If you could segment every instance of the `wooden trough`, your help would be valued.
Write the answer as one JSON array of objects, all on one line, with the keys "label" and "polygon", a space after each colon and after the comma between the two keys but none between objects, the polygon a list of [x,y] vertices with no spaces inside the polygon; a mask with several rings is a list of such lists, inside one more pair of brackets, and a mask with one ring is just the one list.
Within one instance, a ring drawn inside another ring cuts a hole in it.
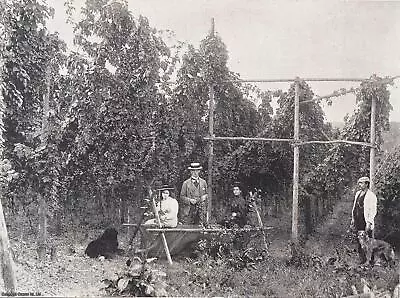
[{"label": "wooden trough", "polygon": [[[243,231],[244,232],[250,232],[270,230],[273,227],[255,227],[231,229],[220,226],[214,226],[205,228],[197,225],[179,225],[175,228],[158,228],[141,226],[139,230],[141,237],[140,247],[141,251],[146,252],[148,257],[168,258],[167,250],[171,256],[178,255],[183,255],[189,252],[190,254],[191,245],[199,241],[199,240],[214,237],[218,237],[218,234]],[[138,226],[135,224],[123,223],[124,226]],[[164,235],[166,242],[166,247],[164,244],[162,235]]]}]

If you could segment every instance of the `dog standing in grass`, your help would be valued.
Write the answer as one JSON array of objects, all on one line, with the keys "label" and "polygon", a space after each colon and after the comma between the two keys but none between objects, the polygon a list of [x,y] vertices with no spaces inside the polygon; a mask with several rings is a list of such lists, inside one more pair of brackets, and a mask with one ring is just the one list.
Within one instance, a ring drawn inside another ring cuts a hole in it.
[{"label": "dog standing in grass", "polygon": [[370,263],[370,265],[374,259],[375,261],[377,256],[381,258],[383,256],[388,263],[392,262],[395,258],[395,254],[393,249],[391,245],[383,240],[374,239],[369,237],[367,232],[363,231],[358,231],[358,240],[363,251],[366,257],[365,264]]},{"label": "dog standing in grass", "polygon": [[[358,187],[359,189],[356,193],[354,200],[352,212],[351,228],[356,231],[365,231],[370,238],[374,238],[374,222],[377,211],[377,198],[375,194],[369,189],[370,181],[368,177],[361,177],[358,181]],[[360,259],[360,263],[364,264],[366,261],[366,257],[363,249],[358,244],[358,250]]]}]

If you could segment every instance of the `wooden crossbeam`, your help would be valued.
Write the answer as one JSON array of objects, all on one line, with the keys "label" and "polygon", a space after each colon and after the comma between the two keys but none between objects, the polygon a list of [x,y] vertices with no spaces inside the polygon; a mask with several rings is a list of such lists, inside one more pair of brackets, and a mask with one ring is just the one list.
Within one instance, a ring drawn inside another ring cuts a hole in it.
[{"label": "wooden crossbeam", "polygon": [[[238,228],[234,229],[230,228],[146,228],[145,227],[146,231],[153,232],[216,232],[235,231],[248,231],[248,232],[252,231],[269,230],[275,228],[273,227],[268,227],[264,226],[262,227]],[[133,223],[124,223],[121,225],[126,226],[137,226],[137,224]]]},{"label": "wooden crossbeam", "polygon": [[[221,82],[234,82],[255,83],[288,83],[297,81],[301,80],[305,81],[324,82],[361,82],[369,80],[370,79],[364,78],[299,78],[301,79],[295,78],[283,78],[279,79],[238,79],[224,80]],[[166,82],[158,82],[161,84],[176,84],[179,82],[175,81],[170,81]]]},{"label": "wooden crossbeam", "polygon": [[211,137],[204,137],[205,140],[218,141],[224,140],[243,141],[269,141],[288,142],[293,142],[293,139],[287,139],[271,138],[253,137],[220,137],[215,136]]},{"label": "wooden crossbeam", "polygon": [[300,104],[302,104],[307,103],[324,99],[334,98],[338,98],[339,97],[350,93],[354,93],[356,90],[355,88],[351,88],[347,90],[334,92],[331,94],[323,96],[317,96],[314,98],[307,100],[301,101]]},{"label": "wooden crossbeam", "polygon": [[242,231],[249,232],[254,231],[269,230],[274,228],[272,227],[255,227],[253,228],[240,228],[236,229],[224,228],[146,228],[146,231],[151,232],[188,232],[207,233],[219,233],[223,232]]},{"label": "wooden crossbeam", "polygon": [[290,142],[299,145],[299,146],[311,144],[324,144],[345,143],[354,145],[365,146],[375,148],[377,146],[367,142],[362,142],[346,140],[335,140],[321,141],[317,140],[303,141],[295,142],[294,139],[280,139],[272,138],[250,137],[219,137],[213,136],[215,137],[204,137],[205,140],[218,141],[226,140],[237,141],[271,141]]},{"label": "wooden crossbeam", "polygon": [[348,144],[364,146],[371,147],[376,147],[376,146],[371,144],[371,143],[366,142],[362,142],[345,140],[338,140],[322,141],[314,140],[316,141],[311,140],[313,141],[301,141],[298,143],[299,145],[316,144],[323,144],[340,143],[344,143]]}]

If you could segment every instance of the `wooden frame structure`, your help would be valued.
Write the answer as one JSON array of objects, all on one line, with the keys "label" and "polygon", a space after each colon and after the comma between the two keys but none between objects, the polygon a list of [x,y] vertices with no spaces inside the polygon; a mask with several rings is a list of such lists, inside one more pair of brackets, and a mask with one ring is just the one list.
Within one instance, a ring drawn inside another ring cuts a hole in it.
[{"label": "wooden frame structure", "polygon": [[[268,138],[262,137],[220,137],[214,135],[214,110],[215,106],[214,95],[214,86],[209,84],[209,136],[203,138],[209,142],[208,177],[208,190],[207,213],[206,220],[208,224],[211,217],[212,203],[212,188],[213,150],[215,141],[235,140],[239,141],[284,142],[292,143],[294,148],[293,153],[293,180],[292,203],[292,239],[297,242],[298,238],[299,200],[298,201],[299,190],[299,160],[300,146],[311,144],[333,144],[341,143],[361,146],[370,147],[370,187],[374,190],[375,162],[375,156],[377,147],[375,143],[376,133],[376,98],[372,96],[371,111],[370,142],[362,142],[347,140],[334,140],[324,141],[320,140],[302,141],[299,136],[300,128],[300,104],[308,103],[314,101],[336,97],[344,95],[348,93],[354,93],[354,88],[337,93],[337,92],[324,96],[318,96],[310,100],[300,102],[300,81],[336,82],[340,81],[347,82],[360,82],[367,81],[370,79],[350,78],[313,78],[301,79],[297,77],[296,79],[253,80],[239,80],[242,82],[295,82],[294,117],[294,137],[289,139]],[[162,228],[159,221],[159,227],[146,229],[150,232],[159,232],[163,238],[163,244],[169,264],[173,264],[169,252],[168,245],[165,239],[164,232],[184,232],[186,231],[204,233],[211,233],[220,232],[224,229],[216,228],[197,228],[193,229],[171,228]],[[242,229],[249,232],[252,231],[262,231],[270,229],[272,227],[261,227],[249,229]],[[380,84],[387,84],[400,76],[396,76],[376,83]],[[127,226],[134,225],[128,223],[123,225]],[[152,207],[155,209],[154,202]],[[214,23],[212,29],[214,28]]]},{"label": "wooden frame structure", "polygon": [[[299,193],[299,158],[300,146],[308,144],[346,143],[356,145],[370,147],[370,188],[375,189],[374,180],[375,173],[376,137],[376,98],[372,96],[371,109],[370,143],[345,140],[339,140],[323,141],[319,140],[307,141],[302,142],[299,137],[300,122],[299,115],[299,109],[300,105],[309,102],[336,97],[355,92],[355,88],[346,89],[323,96],[318,96],[310,100],[300,102],[299,85],[300,81],[328,82],[362,82],[370,80],[365,78],[309,78],[301,79],[298,77],[294,79],[255,79],[235,80],[236,82],[259,83],[266,82],[270,83],[281,82],[295,82],[294,117],[294,135],[293,139],[283,139],[265,138],[257,137],[253,138],[243,137],[220,137],[214,135],[214,86],[209,84],[209,137],[203,138],[209,141],[208,179],[207,223],[211,216],[212,204],[212,185],[213,157],[214,141],[233,140],[284,142],[291,142],[294,148],[293,153],[294,160],[293,163],[293,183],[292,206],[292,239],[297,241],[299,235],[298,231],[299,205],[298,197]],[[379,84],[386,84],[391,82],[400,76],[395,76],[376,83]],[[211,21],[211,36],[214,36],[215,25],[214,18]]]},{"label": "wooden frame structure", "polygon": [[[376,98],[372,96],[371,111],[370,142],[362,142],[347,140],[334,140],[324,141],[320,140],[302,141],[299,136],[300,128],[300,104],[337,97],[355,92],[356,88],[343,89],[324,96],[317,96],[312,99],[300,102],[300,81],[313,82],[361,82],[370,81],[370,79],[362,78],[302,78],[297,77],[293,79],[246,79],[228,80],[231,82],[254,83],[295,83],[294,116],[294,137],[289,139],[285,138],[245,137],[225,137],[215,136],[214,131],[214,118],[215,102],[214,85],[210,84],[208,87],[209,92],[209,136],[203,138],[209,142],[208,175],[208,192],[206,222],[208,224],[211,217],[212,203],[212,195],[213,191],[212,184],[213,161],[214,155],[214,141],[236,141],[288,142],[293,144],[293,176],[292,205],[292,239],[297,242],[299,234],[298,231],[299,207],[299,160],[300,146],[311,144],[330,144],[341,143],[361,146],[370,147],[370,187],[374,190],[375,162],[375,158],[377,146],[375,142],[376,136]],[[192,229],[172,228],[162,228],[153,199],[153,208],[156,214],[158,224],[159,228],[148,228],[147,231],[160,233],[162,237],[164,249],[169,263],[172,264],[172,260],[169,251],[168,245],[165,236],[164,232],[184,232],[213,233],[232,230],[234,229],[208,228],[196,228]],[[245,231],[265,231],[273,227],[264,227],[259,217],[260,226],[256,228],[244,229],[238,229]],[[400,77],[399,75],[376,82],[378,84],[387,84]],[[211,20],[211,36],[215,35],[214,27],[215,29],[214,19]],[[128,222],[122,225],[127,226],[135,225]],[[264,237],[264,245],[266,246],[265,235]]]},{"label": "wooden frame structure", "polygon": [[[374,182],[376,158],[375,158],[377,146],[376,145],[376,98],[372,96],[371,109],[370,142],[361,142],[346,140],[336,140],[324,141],[320,140],[302,141],[299,137],[299,130],[300,126],[299,115],[299,110],[300,104],[306,103],[323,99],[327,99],[344,95],[350,93],[354,93],[354,88],[340,92],[335,92],[325,96],[318,96],[310,100],[300,102],[299,87],[300,81],[333,82],[360,82],[367,81],[370,79],[350,78],[313,78],[301,79],[297,77],[296,79],[280,79],[258,80],[238,80],[242,82],[251,82],[255,83],[264,82],[295,82],[294,125],[294,135],[293,139],[283,139],[255,137],[220,137],[213,134],[214,95],[213,86],[209,86],[210,91],[209,102],[210,136],[203,138],[209,141],[208,182],[208,194],[207,219],[211,217],[212,195],[213,146],[214,141],[234,140],[243,141],[255,141],[288,142],[292,143],[294,148],[293,153],[294,160],[293,163],[293,184],[292,207],[292,240],[298,240],[298,232],[299,206],[298,196],[299,192],[299,158],[300,146],[310,144],[323,144],[344,143],[366,147],[370,147],[370,188],[373,189],[375,188]],[[400,76],[395,76],[377,83],[378,84],[387,84]]]}]

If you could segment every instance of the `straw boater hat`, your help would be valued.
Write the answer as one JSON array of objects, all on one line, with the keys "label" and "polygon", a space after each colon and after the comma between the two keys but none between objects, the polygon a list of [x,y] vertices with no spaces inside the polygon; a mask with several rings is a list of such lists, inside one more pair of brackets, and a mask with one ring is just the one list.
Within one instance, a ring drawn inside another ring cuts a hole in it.
[{"label": "straw boater hat", "polygon": [[362,177],[358,179],[358,182],[370,182],[370,181],[369,177]]},{"label": "straw boater hat", "polygon": [[175,188],[173,188],[168,185],[162,185],[161,187],[156,190],[161,191],[168,190],[172,190]]},{"label": "straw boater hat", "polygon": [[232,188],[237,187],[241,188],[241,183],[239,181],[235,181],[234,183],[233,181]]},{"label": "straw boater hat", "polygon": [[202,169],[202,165],[201,167],[200,163],[191,163],[189,167],[187,168],[190,170],[200,170]]}]

